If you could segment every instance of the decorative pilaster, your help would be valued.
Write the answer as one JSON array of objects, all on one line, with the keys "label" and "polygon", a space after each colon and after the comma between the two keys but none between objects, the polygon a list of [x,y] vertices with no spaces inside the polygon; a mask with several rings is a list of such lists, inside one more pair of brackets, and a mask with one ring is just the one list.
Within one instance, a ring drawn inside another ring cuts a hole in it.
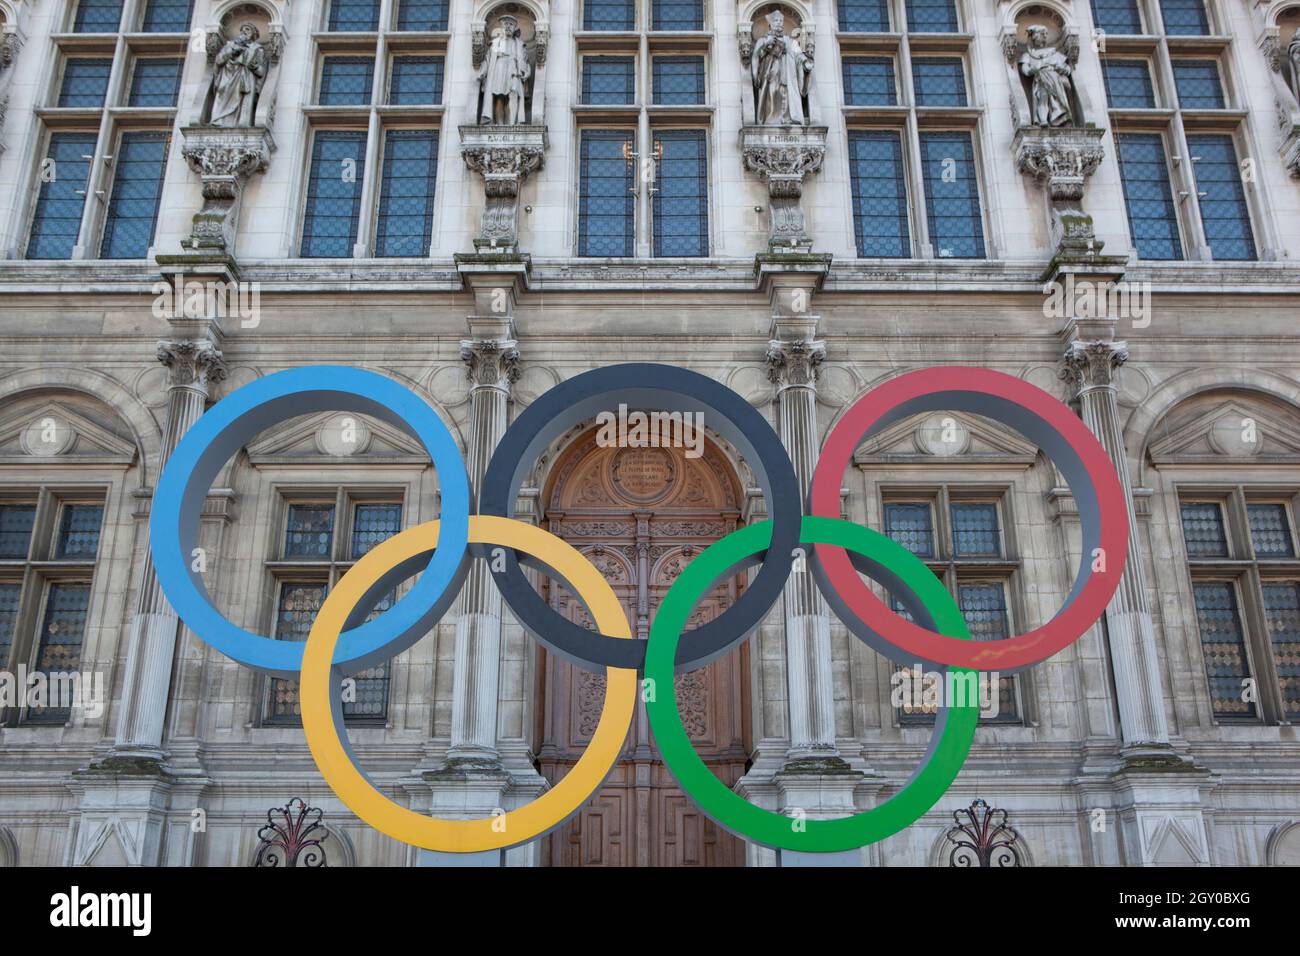
[{"label": "decorative pilaster", "polygon": [[804,180],[807,175],[819,171],[823,163],[826,149],[827,127],[815,126],[756,126],[743,126],[740,131],[740,144],[745,168],[761,177],[768,189],[770,225],[769,248],[772,252],[809,252],[812,246],[801,201]]},{"label": "decorative pilaster", "polygon": [[[452,725],[448,764],[472,764],[500,768],[496,737],[501,635],[502,600],[485,561],[474,561],[462,591],[456,627]],[[513,335],[513,319],[509,315],[501,319],[477,317],[469,318],[471,337],[461,342],[461,358],[467,364],[470,383],[470,423],[467,452],[467,463],[472,486],[479,487],[495,448],[506,429],[510,387],[518,377],[519,354]]]},{"label": "decorative pilaster", "polygon": [[475,249],[482,252],[516,253],[518,249],[518,206],[520,189],[527,176],[541,168],[548,143],[546,127],[533,125],[495,126],[463,125],[460,129],[462,159],[469,168],[480,173],[484,181],[485,200],[479,233],[474,240]]},{"label": "decorative pilaster", "polygon": [[[1116,469],[1122,485],[1130,533],[1125,567],[1119,586],[1105,613],[1120,719],[1123,749],[1131,756],[1156,755],[1177,761],[1169,749],[1169,734],[1164,708],[1152,614],[1148,603],[1138,527],[1114,381],[1116,371],[1128,358],[1126,343],[1113,340],[1113,322],[1089,322],[1082,330],[1076,322],[1064,355],[1061,375],[1077,389],[1081,417],[1103,446]],[[1086,336],[1087,332],[1101,333],[1100,337]]]},{"label": "decorative pilaster", "polygon": [[[146,550],[144,571],[135,606],[128,625],[128,650],[114,757],[159,762],[163,759],[162,738],[179,621],[158,584],[150,550]],[[219,346],[221,333],[214,323],[204,321],[175,320],[173,326],[197,336],[159,341],[155,357],[169,370],[168,417],[160,464],[164,465],[187,430],[204,411],[210,398],[210,386],[225,378],[225,367]]]},{"label": "decorative pilaster", "polygon": [[181,130],[184,141],[182,153],[191,169],[201,177],[204,206],[194,215],[190,238],[181,242],[184,248],[233,257],[235,239],[243,189],[250,175],[266,171],[275,145],[269,131],[261,128],[224,128],[208,126],[189,126]]}]

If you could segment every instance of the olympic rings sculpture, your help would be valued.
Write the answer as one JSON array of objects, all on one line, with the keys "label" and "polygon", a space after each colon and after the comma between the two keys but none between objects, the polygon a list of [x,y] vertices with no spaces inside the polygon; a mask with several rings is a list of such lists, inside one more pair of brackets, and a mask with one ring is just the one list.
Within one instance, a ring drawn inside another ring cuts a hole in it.
[{"label": "olympic rings sculpture", "polygon": [[[637,362],[581,373],[540,395],[506,430],[484,475],[476,513],[463,459],[448,428],[423,398],[384,376],[348,367],[316,366],[274,373],[244,386],[217,403],[182,437],[159,479],[150,521],[152,554],[160,584],[180,617],[197,636],[234,660],[265,674],[300,677],[303,730],[320,772],[345,805],[373,827],[408,844],[453,854],[498,850],[526,843],[564,823],[596,792],[617,760],[641,694],[662,757],[686,793],[721,827],[764,846],[811,853],[849,850],[889,837],[935,806],[962,767],[974,739],[978,701],[941,706],[926,758],[899,792],[876,808],[841,819],[800,821],[753,806],[720,782],[697,755],[681,723],[673,675],[709,663],[742,642],[773,608],[792,574],[811,573],[829,604],[853,634],[894,662],[923,661],[963,673],[1022,670],[1062,650],[1095,624],[1121,581],[1130,531],[1122,485],[1104,450],[1082,421],[1049,394],[1007,374],[964,366],[906,372],[872,389],[847,409],[828,437],[812,478],[806,516],[793,466],[772,426],[748,401],[715,380],[676,366]],[[340,680],[409,648],[437,622],[457,595],[472,560],[490,557],[494,583],[523,627],[553,652],[607,677],[604,707],[589,746],[575,767],[544,795],[508,813],[476,821],[426,817],[385,797],[358,766],[343,723]],[[272,640],[237,627],[210,603],[199,562],[192,563],[203,502],[221,466],[260,431],[290,417],[329,409],[371,414],[413,435],[426,449],[438,474],[443,514],[375,545],[328,593],[305,644]],[[1064,476],[1078,505],[1083,547],[1078,574],[1061,610],[1046,624],[1025,634],[994,642],[972,642],[962,613],[947,590],[916,555],[883,534],[841,519],[840,486],[854,450],[869,436],[908,415],[941,409],[971,412],[998,420],[1032,439]],[[567,430],[618,404],[680,412],[704,410],[711,428],[744,455],[762,489],[772,518],[735,530],[694,557],[669,589],[645,642],[633,640],[621,604],[598,570],[570,544],[512,516],[516,493],[544,447]],[[577,626],[548,605],[527,580],[520,565],[536,567],[568,586],[590,612],[596,632]],[[683,630],[695,607],[714,584],[756,564],[759,568],[738,600],[705,626]],[[400,600],[372,621],[365,620],[388,592],[417,573],[420,578]],[[863,583],[862,574],[884,586],[912,618],[895,613]]]}]

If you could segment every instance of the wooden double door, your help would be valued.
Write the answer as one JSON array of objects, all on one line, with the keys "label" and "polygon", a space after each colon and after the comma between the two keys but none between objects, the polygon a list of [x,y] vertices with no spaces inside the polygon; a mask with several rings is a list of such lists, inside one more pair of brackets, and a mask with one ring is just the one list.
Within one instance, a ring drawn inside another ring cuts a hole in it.
[{"label": "wooden double door", "polygon": [[[663,596],[692,556],[738,526],[741,488],[727,459],[710,444],[701,457],[691,457],[679,448],[602,448],[592,432],[573,442],[552,471],[545,492],[545,527],[582,551],[600,570],[621,599],[633,634],[644,641]],[[744,864],[744,843],[720,828],[702,814],[676,784],[653,743],[641,703],[622,756],[600,790],[574,818],[542,841],[544,866],[736,866]],[[742,648],[707,666],[676,676],[676,688],[683,722],[702,759],[723,782],[733,786],[746,769],[749,746],[747,652]],[[595,729],[604,700],[605,675],[582,669],[539,649],[535,748],[540,772],[554,784],[579,760]],[[719,584],[700,602],[687,628],[698,627],[733,604],[743,583],[739,579]],[[587,627],[593,626],[585,609],[567,589],[544,580],[544,594],[557,612]]]}]

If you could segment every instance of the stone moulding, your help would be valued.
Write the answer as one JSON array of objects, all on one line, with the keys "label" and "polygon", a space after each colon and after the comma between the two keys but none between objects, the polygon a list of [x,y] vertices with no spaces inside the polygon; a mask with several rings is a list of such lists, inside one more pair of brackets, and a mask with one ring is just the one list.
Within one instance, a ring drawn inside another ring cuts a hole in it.
[{"label": "stone moulding", "polygon": [[745,168],[761,177],[768,189],[770,220],[769,248],[775,252],[785,251],[806,252],[811,250],[812,238],[808,235],[805,216],[801,206],[804,177],[821,169],[825,157],[828,128],[823,126],[743,126],[740,131],[740,145]]},{"label": "stone moulding", "polygon": [[205,126],[188,126],[181,129],[184,142],[182,154],[190,168],[201,177],[204,206],[194,215],[191,236],[181,243],[187,249],[217,251],[232,255],[243,187],[250,175],[267,170],[275,144],[269,131],[258,127],[228,128]]},{"label": "stone moulding", "polygon": [[548,143],[546,126],[533,125],[463,125],[459,127],[462,157],[467,167],[480,173],[483,179],[485,199],[480,231],[474,240],[476,250],[516,253],[518,245],[518,202],[520,189],[527,176],[541,168]]}]

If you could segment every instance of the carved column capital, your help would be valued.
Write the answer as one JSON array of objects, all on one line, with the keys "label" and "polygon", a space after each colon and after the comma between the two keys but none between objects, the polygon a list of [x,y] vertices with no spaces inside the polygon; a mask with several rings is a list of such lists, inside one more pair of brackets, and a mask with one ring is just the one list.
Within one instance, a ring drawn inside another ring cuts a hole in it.
[{"label": "carved column capital", "polygon": [[1114,389],[1114,373],[1129,357],[1126,343],[1109,340],[1094,340],[1086,341],[1074,340],[1067,348],[1063,357],[1060,377],[1069,382],[1080,392],[1096,388]]},{"label": "carved column capital", "polygon": [[789,388],[814,388],[820,373],[820,367],[827,355],[823,340],[811,339],[785,340],[772,339],[768,344],[765,356],[769,379],[781,390]]},{"label": "carved column capital", "polygon": [[461,345],[461,358],[467,365],[467,376],[475,388],[484,387],[505,390],[518,379],[520,372],[518,365],[520,357],[516,340],[462,340]]},{"label": "carved column capital", "polygon": [[157,360],[169,369],[169,386],[175,388],[193,388],[206,394],[209,385],[225,380],[227,370],[222,352],[209,339],[195,340],[159,340],[156,352]]}]

